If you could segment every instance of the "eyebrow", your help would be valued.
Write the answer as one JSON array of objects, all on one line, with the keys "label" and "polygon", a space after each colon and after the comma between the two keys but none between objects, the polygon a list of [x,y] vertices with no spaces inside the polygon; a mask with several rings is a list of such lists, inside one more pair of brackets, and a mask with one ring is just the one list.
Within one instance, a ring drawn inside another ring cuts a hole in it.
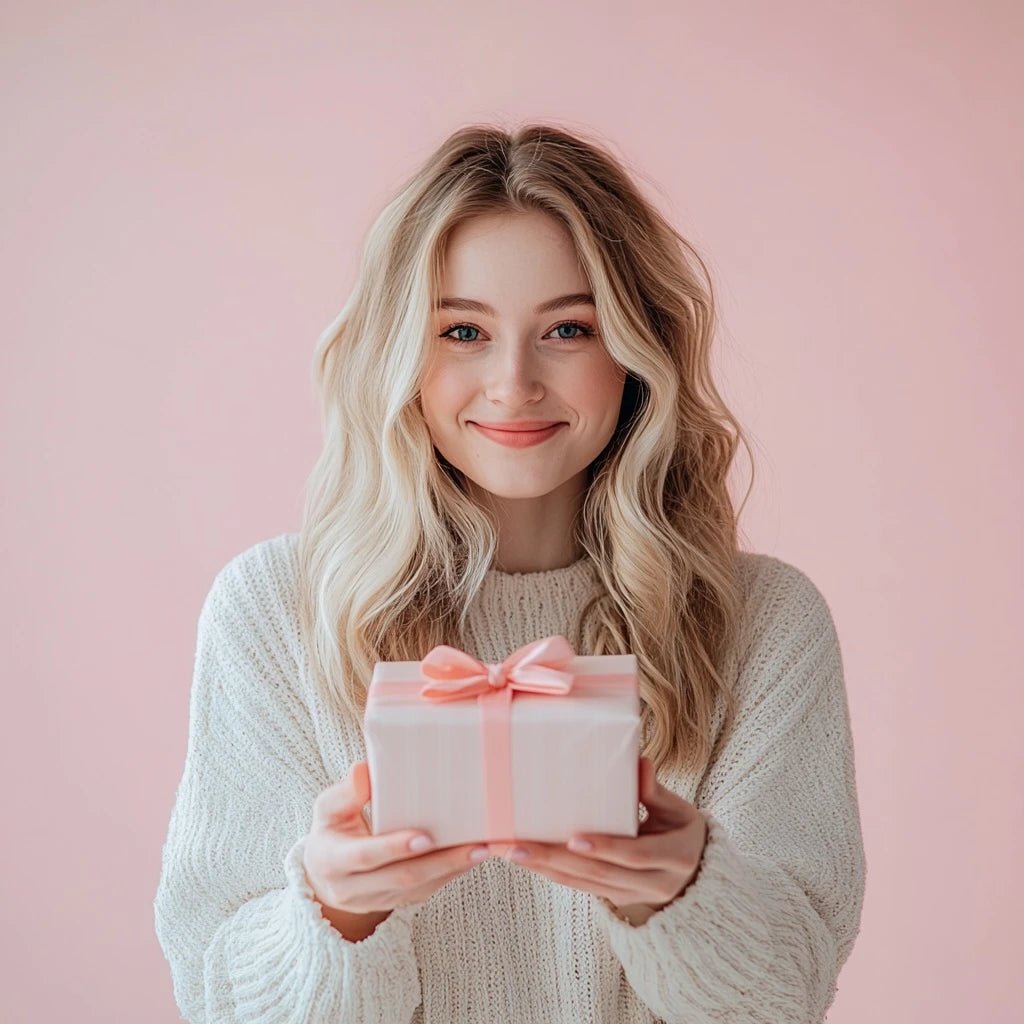
[{"label": "eyebrow", "polygon": [[[588,293],[574,293],[561,296],[542,303],[534,310],[538,314],[580,305],[588,305],[595,306],[594,297]],[[490,306],[485,303],[470,299],[455,297],[447,297],[439,300],[434,308],[440,310],[445,309],[475,312],[496,317],[496,311]]]}]

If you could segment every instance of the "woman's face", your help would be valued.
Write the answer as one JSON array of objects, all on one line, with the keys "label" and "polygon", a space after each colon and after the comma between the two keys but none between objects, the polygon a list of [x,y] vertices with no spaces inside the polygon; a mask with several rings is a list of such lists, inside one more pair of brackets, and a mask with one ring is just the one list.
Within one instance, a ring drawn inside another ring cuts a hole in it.
[{"label": "woman's face", "polygon": [[[478,216],[459,225],[448,241],[439,307],[434,312],[433,346],[421,386],[421,406],[434,445],[451,464],[486,492],[505,498],[541,497],[575,480],[566,490],[582,491],[587,467],[606,446],[616,428],[626,375],[607,353],[599,336],[594,304],[583,297],[590,290],[567,231],[551,216],[533,212]],[[521,446],[500,443],[474,424],[508,424],[514,420],[560,424],[537,443]],[[576,296],[560,308],[543,308],[566,296]]]}]

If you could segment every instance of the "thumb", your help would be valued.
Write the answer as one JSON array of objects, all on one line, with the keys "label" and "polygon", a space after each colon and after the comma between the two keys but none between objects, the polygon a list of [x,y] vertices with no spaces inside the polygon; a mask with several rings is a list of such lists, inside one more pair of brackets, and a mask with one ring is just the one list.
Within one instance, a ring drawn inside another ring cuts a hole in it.
[{"label": "thumb", "polygon": [[649,829],[656,822],[674,827],[686,825],[701,813],[696,806],[670,789],[661,785],[657,780],[655,766],[651,759],[644,757],[640,761],[639,781],[640,801],[648,810],[650,816],[645,823]]},{"label": "thumb", "polygon": [[661,794],[661,788],[656,777],[656,771],[653,761],[645,756],[640,758],[639,775],[639,800],[649,809],[664,804]]},{"label": "thumb", "polygon": [[369,809],[369,803],[371,799],[371,787],[368,763],[364,761],[358,761],[353,764],[350,774],[353,789],[362,827],[367,835],[372,835],[372,821]]},{"label": "thumb", "polygon": [[371,788],[368,764],[366,761],[357,761],[352,766],[350,774],[356,798],[363,804],[371,800]]}]

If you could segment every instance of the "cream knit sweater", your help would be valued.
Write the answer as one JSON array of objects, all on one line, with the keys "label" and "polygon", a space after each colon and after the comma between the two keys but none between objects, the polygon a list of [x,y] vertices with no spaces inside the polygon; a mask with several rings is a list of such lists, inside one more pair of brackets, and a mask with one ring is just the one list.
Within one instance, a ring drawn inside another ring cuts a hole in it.
[{"label": "cream knit sweater", "polygon": [[[426,901],[397,909],[365,941],[349,943],[322,917],[302,868],[302,849],[316,795],[367,755],[360,729],[328,710],[312,692],[296,604],[296,533],[262,541],[233,558],[215,577],[199,617],[186,758],[169,824],[154,907],[156,933],[170,966],[175,1000],[188,1022],[514,1024],[644,1022],[817,1024],[835,997],[837,977],[859,930],[866,871],[856,791],[850,723],[839,645],[828,604],[806,574],[773,556],[741,554],[746,603],[744,638],[733,666],[741,711],[729,741],[704,777],[658,778],[709,816],[709,836],[700,873],[680,898],[635,928],[617,917],[596,896],[558,884],[498,856],[453,879]],[[464,647],[481,660],[497,662],[523,643],[558,632],[577,644],[576,613],[597,581],[588,560],[562,568],[525,575],[491,570],[474,604]]]}]

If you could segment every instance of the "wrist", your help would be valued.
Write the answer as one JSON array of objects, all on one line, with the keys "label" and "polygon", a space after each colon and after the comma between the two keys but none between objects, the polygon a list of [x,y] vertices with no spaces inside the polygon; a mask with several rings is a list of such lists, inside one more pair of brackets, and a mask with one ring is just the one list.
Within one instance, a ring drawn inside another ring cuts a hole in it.
[{"label": "wrist", "polygon": [[371,936],[377,927],[390,916],[391,911],[378,911],[362,914],[349,912],[323,904],[318,901],[322,916],[347,940],[353,942],[361,941]]}]

